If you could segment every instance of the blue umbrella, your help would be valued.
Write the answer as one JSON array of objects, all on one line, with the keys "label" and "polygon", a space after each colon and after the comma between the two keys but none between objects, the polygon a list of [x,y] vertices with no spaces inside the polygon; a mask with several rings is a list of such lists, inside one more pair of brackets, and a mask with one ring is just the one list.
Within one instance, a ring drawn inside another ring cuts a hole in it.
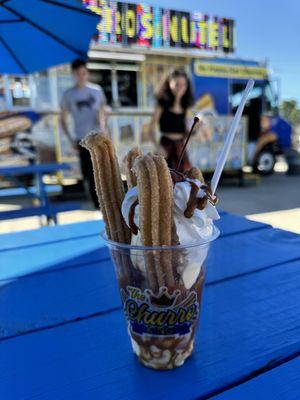
[{"label": "blue umbrella", "polygon": [[100,17],[84,8],[80,1],[74,0],[0,0],[0,73],[29,73],[67,62],[79,57],[86,58],[89,42],[96,30],[96,26]]}]

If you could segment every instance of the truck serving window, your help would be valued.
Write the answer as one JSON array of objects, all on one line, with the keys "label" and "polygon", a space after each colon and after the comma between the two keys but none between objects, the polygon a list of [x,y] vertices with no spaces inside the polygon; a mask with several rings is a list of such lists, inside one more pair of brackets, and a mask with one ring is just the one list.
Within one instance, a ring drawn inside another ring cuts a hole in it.
[{"label": "truck serving window", "polygon": [[105,94],[107,102],[107,104],[111,106],[113,105],[112,86],[112,72],[110,69],[106,69],[96,70],[92,69],[94,70],[90,70],[90,81],[97,84],[101,86]]},{"label": "truck serving window", "polygon": [[[261,117],[263,106],[263,92],[264,82],[256,82],[254,87],[249,95],[247,103],[244,110],[243,115],[248,116],[248,137],[249,141],[256,141],[261,131]],[[235,112],[241,100],[242,94],[244,90],[245,86],[245,82],[233,82],[231,85],[231,95],[230,100],[232,113],[236,113]]]},{"label": "truck serving window", "polygon": [[31,97],[29,82],[29,78],[27,77],[23,77],[11,76],[10,79],[10,86],[9,84],[12,101],[12,105],[15,106],[29,106],[30,104],[30,95]]},{"label": "truck serving window", "polygon": [[275,81],[271,82],[267,81],[264,89],[265,109],[266,112],[277,113],[278,111],[278,91],[276,86],[275,88]]},{"label": "truck serving window", "polygon": [[138,105],[137,98],[137,72],[135,71],[117,70],[117,78],[118,94],[119,102],[120,106],[129,106],[133,107]]},{"label": "truck serving window", "polygon": [[111,107],[137,107],[140,103],[138,93],[138,83],[139,65],[127,63],[99,62],[93,62],[88,63],[88,68],[90,72],[90,78],[91,82],[98,84],[102,87],[106,96],[107,102]]},{"label": "truck serving window", "polygon": [[[231,109],[233,113],[235,110],[238,106],[241,100],[243,92],[245,88],[246,83],[242,82],[244,83],[232,83],[231,86],[231,94],[230,99]],[[264,84],[262,83],[258,83],[256,82],[254,87],[251,92],[248,98],[248,101],[252,100],[250,99],[258,98],[263,96],[263,88]]]}]

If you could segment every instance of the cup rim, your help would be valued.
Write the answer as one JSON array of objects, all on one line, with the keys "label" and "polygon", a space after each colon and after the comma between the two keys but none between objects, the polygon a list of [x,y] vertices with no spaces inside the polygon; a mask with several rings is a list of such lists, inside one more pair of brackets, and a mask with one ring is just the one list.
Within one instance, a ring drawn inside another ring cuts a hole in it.
[{"label": "cup rim", "polygon": [[208,244],[213,241],[219,237],[220,233],[219,229],[213,224],[213,230],[212,235],[207,238],[183,244],[168,246],[144,246],[127,244],[118,242],[108,239],[106,233],[105,229],[101,231],[100,235],[106,244],[111,247],[129,250],[151,251],[156,250],[173,250],[184,249],[202,246]]}]

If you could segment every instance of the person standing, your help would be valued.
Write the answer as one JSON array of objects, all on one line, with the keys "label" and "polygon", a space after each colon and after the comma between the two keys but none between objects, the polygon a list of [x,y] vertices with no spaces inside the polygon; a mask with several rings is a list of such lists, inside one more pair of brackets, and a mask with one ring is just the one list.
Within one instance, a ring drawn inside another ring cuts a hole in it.
[{"label": "person standing", "polygon": [[[157,124],[158,124],[161,133],[160,144],[163,148],[166,154],[166,159],[169,167],[175,169],[177,165],[185,140],[188,130],[187,118],[189,110],[194,102],[190,81],[185,71],[180,69],[175,69],[168,75],[159,88],[156,94],[156,105],[153,116],[149,128],[153,140],[154,134]],[[181,165],[180,172],[190,168],[188,157],[185,152]]]},{"label": "person standing", "polygon": [[[88,82],[89,74],[85,60],[75,59],[71,66],[75,82],[75,86],[64,92],[61,102],[61,123],[63,131],[73,147],[79,154],[83,179],[87,182],[92,200],[97,209],[99,205],[95,189],[92,164],[89,153],[85,148],[79,146],[79,142],[90,132],[94,130],[107,132],[107,119],[105,111],[106,99],[102,88],[98,85],[92,84]],[[74,136],[70,133],[67,122],[70,114],[74,125]]]}]

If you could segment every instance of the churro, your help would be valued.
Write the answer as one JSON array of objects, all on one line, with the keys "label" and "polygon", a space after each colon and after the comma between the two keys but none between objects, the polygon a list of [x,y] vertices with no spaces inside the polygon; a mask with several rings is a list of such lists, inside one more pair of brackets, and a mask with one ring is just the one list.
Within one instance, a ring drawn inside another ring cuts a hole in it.
[{"label": "churro", "polygon": [[[172,246],[172,231],[173,223],[172,219],[173,199],[173,189],[171,177],[166,162],[162,156],[148,154],[137,158],[134,164],[133,170],[137,177],[137,184],[139,196],[139,216],[141,241],[144,246]],[[174,285],[174,278],[172,273],[171,258],[167,256],[162,259],[154,254],[152,260],[149,259],[146,266],[148,276],[153,288],[157,288],[166,284]],[[153,261],[155,269],[153,269]]]},{"label": "churro", "polygon": [[[176,228],[174,223],[172,209],[173,211],[173,186],[171,176],[165,160],[162,156],[153,156],[156,166],[158,177],[160,191],[159,210],[159,219],[160,229],[159,238],[160,246],[168,246],[178,244],[178,238],[176,232]],[[175,282],[172,264],[172,252],[167,250],[161,254],[160,266],[164,274],[164,284],[171,288],[174,287]]]},{"label": "churro", "polygon": [[173,203],[173,188],[170,174],[166,162],[163,157],[155,155],[149,154],[139,157],[136,161],[133,168],[137,178],[137,184],[139,196],[140,214],[140,227],[142,244],[146,246],[171,246],[172,209]]},{"label": "churro", "polygon": [[124,165],[126,176],[127,184],[129,189],[137,185],[137,181],[136,176],[132,170],[134,162],[137,157],[142,155],[142,154],[138,147],[135,147],[129,151],[124,159]]},{"label": "churro", "polygon": [[[205,183],[200,170],[193,167],[184,174],[174,170],[170,170],[163,156],[151,154],[142,155],[136,147],[128,153],[124,161],[129,189],[125,196],[118,163],[112,142],[109,138],[98,133],[92,133],[80,143],[89,150],[92,160],[96,189],[106,228],[112,259],[115,265],[129,333],[134,351],[144,365],[157,369],[170,369],[180,366],[192,352],[204,279],[203,265],[208,249],[206,238],[213,235],[212,218],[216,219],[210,205],[214,200],[209,187]],[[203,246],[197,243],[204,237]],[[207,205],[207,210],[198,211]]]},{"label": "churro", "polygon": [[80,144],[90,151],[93,167],[96,189],[106,229],[107,235],[110,240],[116,241],[122,243],[130,243],[130,231],[125,222],[121,212],[121,205],[124,198],[124,189],[116,156],[113,144],[109,137],[105,136],[100,133],[91,133]]}]

